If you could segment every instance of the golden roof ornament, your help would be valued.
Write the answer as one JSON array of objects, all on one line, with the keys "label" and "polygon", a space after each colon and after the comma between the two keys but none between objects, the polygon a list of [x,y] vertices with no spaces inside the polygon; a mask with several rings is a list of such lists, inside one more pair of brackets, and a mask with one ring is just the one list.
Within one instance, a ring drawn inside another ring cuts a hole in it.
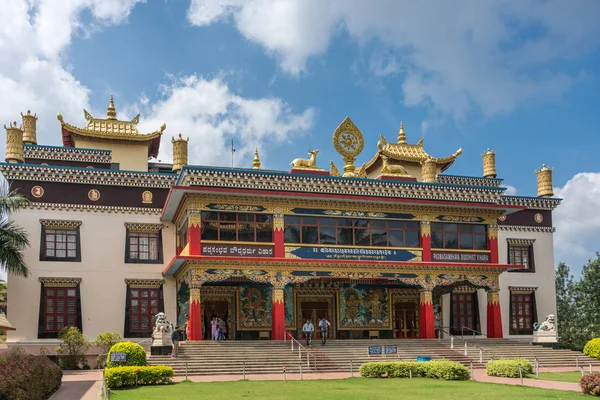
[{"label": "golden roof ornament", "polygon": [[261,163],[259,157],[258,148],[255,149],[254,157],[252,165],[253,165],[253,169],[260,169],[261,165]]},{"label": "golden roof ornament", "polygon": [[6,132],[6,146],[5,161],[11,163],[24,163],[23,146],[23,132],[20,126],[18,126],[16,121],[8,124],[9,126],[4,125]]},{"label": "golden roof ornament", "polygon": [[21,113],[22,119],[23,141],[24,143],[33,144],[37,144],[36,132],[36,128],[37,120],[38,119],[37,114],[32,115],[29,109],[26,114]]},{"label": "golden roof ornament", "polygon": [[291,163],[293,169],[319,170],[324,171],[317,167],[316,157],[320,150],[311,150],[308,154],[309,158],[307,159],[298,158],[294,159]]},{"label": "golden roof ornament", "polygon": [[553,193],[552,178],[552,174],[553,168],[549,168],[544,163],[540,170],[536,171],[537,177],[538,190],[537,197],[551,197],[555,194]]},{"label": "golden roof ornament", "polygon": [[403,124],[401,121],[398,136],[398,142],[399,144],[406,143],[406,137],[403,125]]},{"label": "golden roof ornament", "polygon": [[364,137],[360,131],[349,117],[346,117],[333,133],[333,141],[334,147],[339,154],[342,155],[345,163],[343,177],[356,177],[356,168],[354,164],[357,156],[361,153],[364,147]]},{"label": "golden roof ornament", "polygon": [[497,174],[496,172],[495,157],[496,153],[488,148],[486,152],[481,155],[483,159],[483,176],[486,178],[496,178]]},{"label": "golden roof ornament", "polygon": [[172,171],[177,172],[181,170],[184,166],[188,165],[188,146],[189,138],[183,139],[182,135],[180,132],[177,139],[172,138],[173,150],[173,162]]},{"label": "golden roof ornament", "polygon": [[116,117],[117,114],[114,104],[114,102],[113,95],[111,95],[107,112],[107,119],[114,120],[118,119]]}]

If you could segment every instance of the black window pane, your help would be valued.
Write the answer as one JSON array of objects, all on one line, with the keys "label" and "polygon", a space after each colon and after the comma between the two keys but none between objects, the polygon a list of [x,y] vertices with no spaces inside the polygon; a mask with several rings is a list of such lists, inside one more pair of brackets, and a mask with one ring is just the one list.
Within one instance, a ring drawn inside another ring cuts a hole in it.
[{"label": "black window pane", "polygon": [[353,243],[353,232],[352,228],[338,228],[338,233],[337,244],[340,245],[352,245]]},{"label": "black window pane", "polygon": [[285,228],[284,237],[284,242],[287,243],[300,243],[301,241],[300,227],[296,226],[288,226]]},{"label": "black window pane", "polygon": [[236,241],[236,224],[227,222],[225,223],[222,222],[220,225],[220,240],[223,241]]},{"label": "black window pane", "polygon": [[477,234],[479,235],[475,235],[475,249],[480,250],[487,250],[488,248],[487,238],[486,235]]},{"label": "black window pane", "polygon": [[458,231],[461,233],[472,233],[473,230],[473,226],[468,224],[458,224]]},{"label": "black window pane", "polygon": [[485,233],[486,231],[485,225],[481,225],[480,224],[476,225],[473,225],[473,231],[477,233]]},{"label": "black window pane", "polygon": [[403,231],[399,230],[391,230],[388,232],[388,236],[389,246],[394,247],[404,247],[404,238]]},{"label": "black window pane", "polygon": [[268,214],[257,214],[256,217],[256,222],[272,222],[272,215]]},{"label": "black window pane", "polygon": [[470,233],[461,233],[460,236],[460,248],[463,249],[473,249],[473,235]]},{"label": "black window pane", "polygon": [[254,222],[254,214],[249,214],[241,213],[237,215],[238,219],[238,222]]},{"label": "black window pane", "polygon": [[336,244],[336,239],[335,237],[336,229],[332,227],[325,227],[321,226],[320,231],[320,244]]},{"label": "black window pane", "polygon": [[420,228],[420,223],[418,222],[410,221],[403,222],[406,229],[415,230],[419,230]]},{"label": "black window pane", "polygon": [[300,223],[300,217],[296,216],[286,216],[285,215],[284,220],[285,225],[299,225]]},{"label": "black window pane", "polygon": [[388,221],[388,228],[391,229],[402,229],[404,226],[404,222],[402,221]]},{"label": "black window pane", "polygon": [[220,213],[220,220],[222,221],[226,221],[235,222],[236,220],[236,214],[234,213]]},{"label": "black window pane", "polygon": [[458,235],[454,233],[446,233],[445,236],[444,248],[457,249],[458,247]]},{"label": "black window pane", "polygon": [[444,246],[443,247],[442,233],[433,231],[431,234],[431,247],[434,248],[443,248]]},{"label": "black window pane", "polygon": [[218,218],[218,213],[216,212],[209,212],[205,211],[201,213],[201,219],[204,220],[212,220],[216,221]]},{"label": "black window pane", "polygon": [[418,231],[406,231],[405,234],[405,238],[406,238],[404,247],[420,247],[420,235]]},{"label": "black window pane", "polygon": [[368,228],[370,225],[370,221],[368,220],[355,220],[354,222],[354,226],[360,228]]},{"label": "black window pane", "polygon": [[307,225],[316,226],[318,223],[318,218],[314,217],[302,217],[302,223],[303,225]]},{"label": "black window pane", "polygon": [[257,226],[256,235],[257,235],[256,240],[258,242],[272,242],[273,240],[273,232],[272,227],[273,226],[269,225],[263,227],[260,225]]},{"label": "black window pane", "polygon": [[322,226],[335,227],[336,225],[336,219],[334,218],[320,218],[320,225]]},{"label": "black window pane", "polygon": [[373,230],[374,229],[385,229],[387,224],[385,220],[372,220],[371,222]]},{"label": "black window pane", "polygon": [[375,246],[387,246],[387,231],[383,229],[375,229],[371,231],[372,239],[372,245]]},{"label": "black window pane", "polygon": [[370,230],[366,229],[355,229],[354,234],[354,244],[358,246],[369,246],[371,245],[370,236]]},{"label": "black window pane", "polygon": [[218,238],[217,223],[215,222],[202,222],[202,226],[201,239],[204,240],[217,240]]},{"label": "black window pane", "polygon": [[247,224],[241,223],[243,224],[238,224],[238,241],[247,241],[249,242],[254,241],[254,225],[252,224]]},{"label": "black window pane", "polygon": [[307,244],[317,244],[318,242],[318,228],[315,226],[303,226],[302,229],[302,243]]},{"label": "black window pane", "polygon": [[431,223],[431,230],[439,231],[443,230],[443,228],[444,224],[440,223]]},{"label": "black window pane", "polygon": [[443,230],[446,232],[456,232],[457,230],[457,224],[443,224]]},{"label": "black window pane", "polygon": [[352,226],[353,222],[353,220],[351,219],[339,219],[337,220],[338,226]]}]

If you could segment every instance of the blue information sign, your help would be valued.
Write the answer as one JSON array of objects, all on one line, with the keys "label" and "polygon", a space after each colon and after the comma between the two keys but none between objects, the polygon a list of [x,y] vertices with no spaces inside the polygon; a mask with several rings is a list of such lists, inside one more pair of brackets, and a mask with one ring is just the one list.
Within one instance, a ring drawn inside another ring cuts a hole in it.
[{"label": "blue information sign", "polygon": [[400,249],[381,249],[359,248],[346,248],[324,247],[299,247],[290,251],[292,255],[298,258],[315,259],[350,260],[396,261],[410,261],[416,259],[422,255],[420,250],[411,251]]},{"label": "blue information sign", "polygon": [[386,345],[384,349],[386,355],[389,354],[397,354],[398,348],[397,350],[397,345]]},{"label": "blue information sign", "polygon": [[122,352],[111,352],[110,355],[111,362],[122,362],[122,363],[126,362],[126,353]]},{"label": "blue information sign", "polygon": [[382,353],[382,346],[369,346],[368,349],[368,354],[371,355],[381,355]]}]

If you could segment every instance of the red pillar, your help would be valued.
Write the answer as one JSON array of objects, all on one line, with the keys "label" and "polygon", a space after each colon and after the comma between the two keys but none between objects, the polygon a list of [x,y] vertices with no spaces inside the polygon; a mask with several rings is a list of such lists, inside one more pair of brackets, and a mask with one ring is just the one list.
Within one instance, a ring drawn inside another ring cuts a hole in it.
[{"label": "red pillar", "polygon": [[498,291],[489,291],[487,295],[487,338],[503,338],[501,311]]},{"label": "red pillar", "polygon": [[284,219],[283,215],[275,215],[273,219],[273,231],[274,253],[274,257],[278,257],[283,258],[285,257],[284,236]]},{"label": "red pillar", "polygon": [[271,340],[284,340],[285,330],[285,320],[284,291],[282,287],[272,287],[272,323]]},{"label": "red pillar", "polygon": [[434,316],[432,300],[432,290],[422,290],[420,293],[419,323],[420,338],[435,338],[435,331]]},{"label": "red pillar", "polygon": [[498,229],[497,225],[488,225],[487,231],[488,235],[488,248],[490,251],[490,263],[499,263],[498,240]]},{"label": "red pillar", "polygon": [[190,301],[189,310],[188,333],[188,340],[193,341],[202,340],[202,317],[200,295],[200,285],[192,283],[190,286]]},{"label": "red pillar", "polygon": [[190,214],[188,217],[188,243],[189,255],[201,255],[201,214]]},{"label": "red pillar", "polygon": [[429,221],[421,221],[420,226],[420,236],[422,251],[422,261],[428,262],[432,260],[431,245],[431,230]]}]

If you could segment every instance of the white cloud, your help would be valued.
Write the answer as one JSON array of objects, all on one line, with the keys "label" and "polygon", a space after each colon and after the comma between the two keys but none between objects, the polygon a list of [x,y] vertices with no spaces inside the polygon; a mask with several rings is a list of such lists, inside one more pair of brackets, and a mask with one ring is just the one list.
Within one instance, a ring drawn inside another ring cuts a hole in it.
[{"label": "white cloud", "polygon": [[[579,0],[567,3],[561,0],[498,1],[494,2],[465,0],[420,2],[393,0],[368,1],[358,0],[245,0],[191,0],[187,18],[193,25],[202,26],[229,18],[233,20],[238,30],[248,39],[261,45],[280,62],[282,69],[294,75],[305,72],[307,59],[327,52],[333,35],[343,31],[360,44],[375,40],[396,55],[387,63],[371,63],[371,73],[382,75],[398,71],[397,62],[407,67],[402,87],[406,104],[411,105],[429,104],[456,118],[463,118],[476,107],[486,115],[510,112],[518,103],[532,98],[545,99],[557,97],[574,83],[585,77],[585,73],[568,74],[550,62],[579,57],[600,43],[600,25],[596,23],[600,10],[600,2],[593,0]],[[348,65],[354,61],[349,56]]]},{"label": "white cloud", "polygon": [[505,196],[506,195],[512,196],[517,195],[517,191],[516,187],[509,185],[502,185],[506,188],[505,192]]},{"label": "white cloud", "polygon": [[[14,120],[20,121],[19,111],[30,110],[38,114],[38,141],[42,143],[56,143],[58,124],[55,116],[59,110],[67,120],[82,120],[82,108],[89,107],[89,89],[75,78],[63,53],[68,47],[73,37],[79,33],[85,34],[105,26],[124,22],[133,8],[141,0],[74,0],[70,1],[36,0],[3,0],[0,9],[0,89],[0,125]],[[90,17],[86,25],[80,18],[85,10],[90,10]],[[4,153],[5,142],[0,141],[0,150]]]},{"label": "white cloud", "polygon": [[[144,131],[154,131],[166,120],[169,134],[163,136],[159,159],[166,162],[172,160],[172,150],[171,137],[179,133],[189,138],[189,164],[230,166],[230,140],[235,138],[235,164],[249,166],[255,147],[259,147],[268,142],[272,144],[286,140],[290,134],[305,133],[312,125],[315,111],[309,108],[300,114],[294,114],[286,103],[278,98],[244,98],[232,92],[222,76],[211,79],[192,75],[179,78],[171,77],[170,83],[162,86],[161,93],[162,99],[150,106],[138,105],[144,117],[139,127]],[[267,154],[261,151],[261,159],[264,168]]]},{"label": "white cloud", "polygon": [[578,173],[566,183],[564,187],[554,189],[555,197],[563,198],[562,204],[554,211],[554,224],[556,228],[555,240],[556,262],[564,261],[571,265],[575,270],[580,270],[581,266],[590,258],[594,257],[596,251],[600,251],[600,244],[597,239],[600,235],[600,215],[597,211],[600,207],[600,173]]}]

